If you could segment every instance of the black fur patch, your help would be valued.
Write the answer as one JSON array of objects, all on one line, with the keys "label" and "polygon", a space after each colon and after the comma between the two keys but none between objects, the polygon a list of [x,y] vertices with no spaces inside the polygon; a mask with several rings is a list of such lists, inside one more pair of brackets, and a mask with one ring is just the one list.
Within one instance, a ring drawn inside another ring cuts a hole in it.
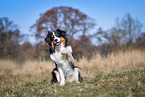
[{"label": "black fur patch", "polygon": [[57,68],[54,68],[52,72],[51,73],[52,75],[51,84],[57,83],[58,81],[56,75],[54,71],[57,71],[58,72]]}]

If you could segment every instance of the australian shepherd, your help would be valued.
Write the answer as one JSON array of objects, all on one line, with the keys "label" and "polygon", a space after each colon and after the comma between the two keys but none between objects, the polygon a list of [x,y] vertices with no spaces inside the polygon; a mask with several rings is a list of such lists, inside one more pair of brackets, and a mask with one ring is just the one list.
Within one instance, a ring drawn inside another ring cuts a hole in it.
[{"label": "australian shepherd", "polygon": [[58,29],[57,30],[50,32],[52,31],[48,31],[47,37],[45,38],[45,42],[48,43],[49,47],[49,51],[51,60],[54,61],[56,68],[53,69],[52,74],[52,78],[51,83],[55,83],[60,82],[60,85],[64,85],[65,83],[65,81],[70,82],[75,81],[79,83],[83,81],[83,79],[80,74],[80,69],[76,66],[74,65],[75,61],[74,57],[72,55],[72,48],[68,43],[66,36],[66,32],[62,30]]}]

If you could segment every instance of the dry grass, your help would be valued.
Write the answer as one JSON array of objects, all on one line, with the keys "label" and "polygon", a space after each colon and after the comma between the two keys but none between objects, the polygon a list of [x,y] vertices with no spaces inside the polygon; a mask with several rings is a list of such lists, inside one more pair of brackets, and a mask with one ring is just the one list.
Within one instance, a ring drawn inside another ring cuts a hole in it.
[{"label": "dry grass", "polygon": [[[63,95],[64,96],[70,96],[68,95],[72,94],[75,96],[114,96],[112,95],[121,96],[131,96],[135,95],[135,96],[139,95],[141,96],[145,95],[145,76],[144,78],[145,72],[145,51],[135,50],[131,50],[133,51],[129,51],[123,52],[121,51],[117,53],[113,53],[104,58],[102,57],[98,54],[93,56],[89,61],[88,59],[84,57],[77,62],[76,64],[80,67],[82,72],[82,76],[84,77],[84,81],[82,84],[70,83],[66,83],[66,85],[62,88],[60,88],[58,84],[53,86],[50,83],[51,75],[50,73],[54,67],[54,63],[50,61],[46,61],[42,62],[38,61],[27,61],[23,64],[19,64],[13,61],[9,60],[0,60],[0,89],[3,89],[0,93],[0,95],[7,96],[59,96]],[[33,90],[29,90],[30,87]],[[19,91],[18,88],[22,89]],[[17,93],[18,90],[19,92]],[[32,91],[30,92],[27,91]]]},{"label": "dry grass", "polygon": [[42,62],[40,61],[26,61],[26,62],[22,64],[18,64],[18,63],[11,60],[0,60],[0,81],[1,79],[0,83],[5,82],[3,83],[8,83],[12,80],[9,79],[13,78],[11,79],[16,78],[18,78],[26,80],[28,80],[32,78],[37,78],[41,76],[45,76],[49,75],[52,70],[54,67],[54,66],[53,62],[49,61]]},{"label": "dry grass", "polygon": [[77,64],[82,68],[84,75],[88,76],[89,75],[93,73],[96,73],[97,71],[110,72],[113,70],[120,72],[124,70],[129,70],[135,68],[139,65],[144,65],[145,63],[145,51],[135,50],[131,51],[129,51],[123,52],[121,51],[117,53],[113,53],[104,58],[100,55],[98,54],[94,56],[89,60],[86,59],[88,58],[83,57],[83,58],[79,60]]},{"label": "dry grass", "polygon": [[[144,64],[145,62],[145,51],[135,50],[131,51],[129,51],[123,52],[121,51],[117,53],[113,53],[104,58],[99,55],[100,54],[94,55],[89,61],[88,59],[84,57],[77,62],[76,65],[80,67],[82,70],[83,75],[86,76],[91,75],[89,74],[95,73],[98,71],[96,70],[102,71],[109,72],[113,70],[119,71],[120,70],[122,71],[121,67],[122,68],[128,68],[126,69],[134,68],[139,64]],[[51,71],[54,67],[54,63],[51,61],[43,61],[43,62],[35,60],[36,61],[31,61],[29,60],[22,64],[21,65],[11,60],[0,60],[0,75],[4,75],[7,71],[7,70],[11,72],[8,73],[11,73],[13,75],[28,75],[26,74],[33,75],[38,75],[42,73],[42,72],[46,72]]]}]

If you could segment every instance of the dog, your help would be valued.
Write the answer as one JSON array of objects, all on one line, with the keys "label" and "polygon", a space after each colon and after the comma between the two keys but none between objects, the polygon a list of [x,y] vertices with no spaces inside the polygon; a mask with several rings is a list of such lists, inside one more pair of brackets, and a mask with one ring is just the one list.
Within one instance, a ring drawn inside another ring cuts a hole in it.
[{"label": "dog", "polygon": [[56,68],[55,67],[51,73],[52,73],[52,78],[51,82],[52,84],[55,83],[60,82],[60,85],[64,85],[66,81],[68,82],[77,81],[75,82],[80,83],[84,80],[83,79],[80,74],[80,69],[76,66],[73,64],[76,62],[73,56],[72,55],[72,48],[68,43],[66,36],[66,32],[62,30],[58,29],[54,31],[53,32],[49,31],[48,32],[46,39],[45,37],[45,42],[48,43],[49,47],[49,51],[51,60],[54,61]]}]

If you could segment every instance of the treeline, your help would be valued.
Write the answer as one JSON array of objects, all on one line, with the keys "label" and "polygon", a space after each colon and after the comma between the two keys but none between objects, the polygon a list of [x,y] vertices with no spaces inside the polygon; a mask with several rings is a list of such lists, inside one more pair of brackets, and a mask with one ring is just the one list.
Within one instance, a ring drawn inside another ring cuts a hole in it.
[{"label": "treeline", "polygon": [[[28,59],[31,60],[39,59],[40,60],[48,60],[49,58],[48,46],[44,41],[45,36],[46,38],[47,32],[48,30],[52,31],[58,28],[59,28],[66,31],[69,43],[73,48],[74,55],[77,59],[80,57],[85,56],[89,58],[94,54],[99,53],[103,56],[106,56],[108,53],[113,52],[120,50],[134,49],[137,48],[144,49],[145,47],[145,32],[142,31],[142,26],[141,22],[137,19],[135,19],[128,13],[121,19],[117,19],[116,22],[115,26],[110,29],[106,31],[105,31],[101,28],[95,29],[97,28],[94,19],[76,9],[69,7],[56,7],[46,11],[43,15],[42,13],[40,17],[30,28],[32,30],[36,37],[39,42],[34,45],[32,45],[29,41],[24,43],[20,45],[20,42],[24,40],[25,35],[21,34],[19,29],[18,26],[11,21],[7,18],[0,18],[0,59],[11,59],[15,60],[19,62],[22,62]],[[95,31],[97,32],[92,32],[92,28],[97,30]]]}]

